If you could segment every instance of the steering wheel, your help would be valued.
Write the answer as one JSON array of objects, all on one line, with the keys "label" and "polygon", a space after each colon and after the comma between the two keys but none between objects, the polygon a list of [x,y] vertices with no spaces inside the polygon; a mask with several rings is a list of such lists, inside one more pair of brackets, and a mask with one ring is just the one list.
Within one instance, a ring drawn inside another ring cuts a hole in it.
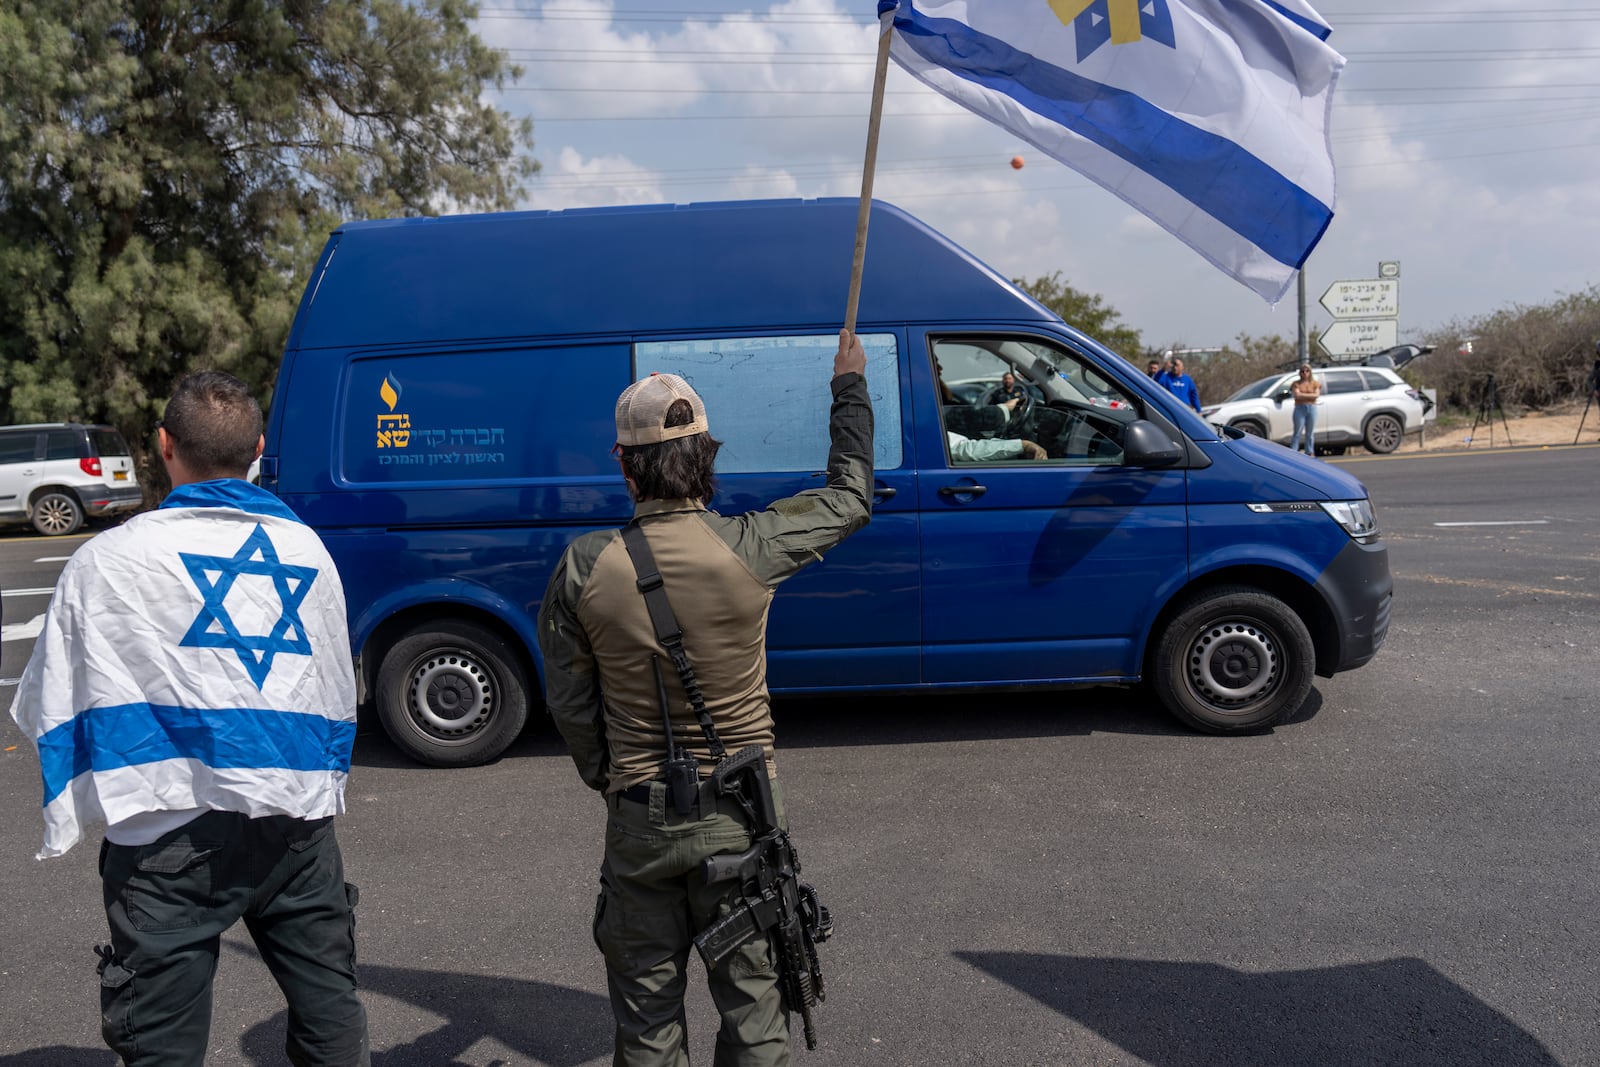
[{"label": "steering wheel", "polygon": [[[1020,432],[1027,422],[1029,416],[1032,412],[1036,402],[1032,393],[1025,388],[1020,401],[1012,411],[998,436],[1011,436],[1013,431]],[[998,385],[985,391],[978,401],[979,406],[996,405],[996,397],[999,391]]]}]

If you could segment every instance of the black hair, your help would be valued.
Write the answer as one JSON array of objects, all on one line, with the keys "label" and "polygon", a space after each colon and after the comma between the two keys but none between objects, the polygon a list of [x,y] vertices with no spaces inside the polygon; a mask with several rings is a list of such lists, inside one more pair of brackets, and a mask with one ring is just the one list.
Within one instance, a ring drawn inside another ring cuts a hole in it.
[{"label": "black hair", "polygon": [[167,405],[161,424],[172,441],[175,452],[198,479],[244,477],[255,458],[263,426],[262,410],[246,385],[234,376],[218,371],[202,371],[187,375],[179,381]]},{"label": "black hair", "polygon": [[[715,491],[714,462],[722,444],[706,432],[657,443],[633,446],[619,446],[619,453],[626,475],[632,480],[635,500],[668,500],[685,499],[708,503]],[[694,418],[693,408],[687,400],[678,399],[669,406],[663,425],[667,428],[689,424]]]}]

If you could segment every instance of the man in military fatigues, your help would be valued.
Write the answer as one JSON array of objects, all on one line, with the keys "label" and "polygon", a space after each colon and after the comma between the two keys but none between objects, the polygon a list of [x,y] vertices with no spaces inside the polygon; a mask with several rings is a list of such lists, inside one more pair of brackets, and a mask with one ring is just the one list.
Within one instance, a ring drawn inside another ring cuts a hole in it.
[{"label": "man in military fatigues", "polygon": [[[752,842],[744,814],[735,802],[717,798],[705,780],[714,767],[710,748],[677,676],[669,668],[666,683],[676,742],[699,758],[702,781],[693,811],[681,816],[668,804],[663,772],[667,744],[652,655],[665,656],[638,586],[638,574],[618,530],[580,536],[568,549],[552,576],[538,619],[549,712],[566,739],[583,781],[605,795],[609,816],[593,933],[606,961],[616,1028],[616,1065],[688,1065],[683,1002],[691,938],[737,902],[737,881],[707,886],[699,870],[705,857],[746,850]],[[727,518],[707,510],[716,450],[702,401],[677,375],[652,375],[625,389],[615,409],[620,462],[636,505],[635,515],[655,560],[716,733],[731,752],[756,743],[764,747],[776,795],[772,721],[765,679],[765,630],[774,587],[870,521],[873,416],[864,379],[865,359],[859,340],[843,330],[834,363],[827,485],[774,503],[766,510]],[[714,1063],[720,1066],[789,1064],[790,1036],[768,942],[758,936],[707,977],[722,1020]]]}]

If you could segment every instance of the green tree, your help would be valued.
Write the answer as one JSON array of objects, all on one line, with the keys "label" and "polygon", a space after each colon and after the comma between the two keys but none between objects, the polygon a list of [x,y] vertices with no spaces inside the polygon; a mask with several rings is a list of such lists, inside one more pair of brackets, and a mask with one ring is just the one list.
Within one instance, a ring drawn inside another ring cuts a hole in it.
[{"label": "green tree", "polygon": [[1104,302],[1100,295],[1082,292],[1063,282],[1059,271],[1034,280],[1012,279],[1015,284],[1070,324],[1127,358],[1138,359],[1142,350],[1139,332],[1121,322],[1119,313]]},{"label": "green tree", "polygon": [[119,425],[138,449],[147,439],[175,379],[195,367],[223,368],[253,384],[266,400],[299,297],[327,234],[342,219],[510,207],[537,165],[521,151],[532,144],[531,125],[483,103],[482,93],[522,73],[472,34],[474,5],[458,0],[8,0],[0,8],[0,421],[99,419]]}]

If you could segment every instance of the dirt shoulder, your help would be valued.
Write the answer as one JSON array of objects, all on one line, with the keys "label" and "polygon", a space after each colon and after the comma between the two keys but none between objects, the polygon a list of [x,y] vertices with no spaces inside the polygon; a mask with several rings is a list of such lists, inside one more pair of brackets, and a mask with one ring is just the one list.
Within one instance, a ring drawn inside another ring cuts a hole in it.
[{"label": "dirt shoulder", "polygon": [[[1453,414],[1428,423],[1423,435],[1409,434],[1395,454],[1409,452],[1472,449],[1491,447],[1573,445],[1584,410],[1583,404],[1569,404],[1537,412],[1529,412],[1513,418],[1496,415],[1491,428],[1487,421],[1480,421],[1474,429],[1472,418]],[[1600,405],[1590,406],[1578,443],[1594,443],[1600,440]],[[1363,450],[1356,448],[1352,453],[1360,455]]]}]

